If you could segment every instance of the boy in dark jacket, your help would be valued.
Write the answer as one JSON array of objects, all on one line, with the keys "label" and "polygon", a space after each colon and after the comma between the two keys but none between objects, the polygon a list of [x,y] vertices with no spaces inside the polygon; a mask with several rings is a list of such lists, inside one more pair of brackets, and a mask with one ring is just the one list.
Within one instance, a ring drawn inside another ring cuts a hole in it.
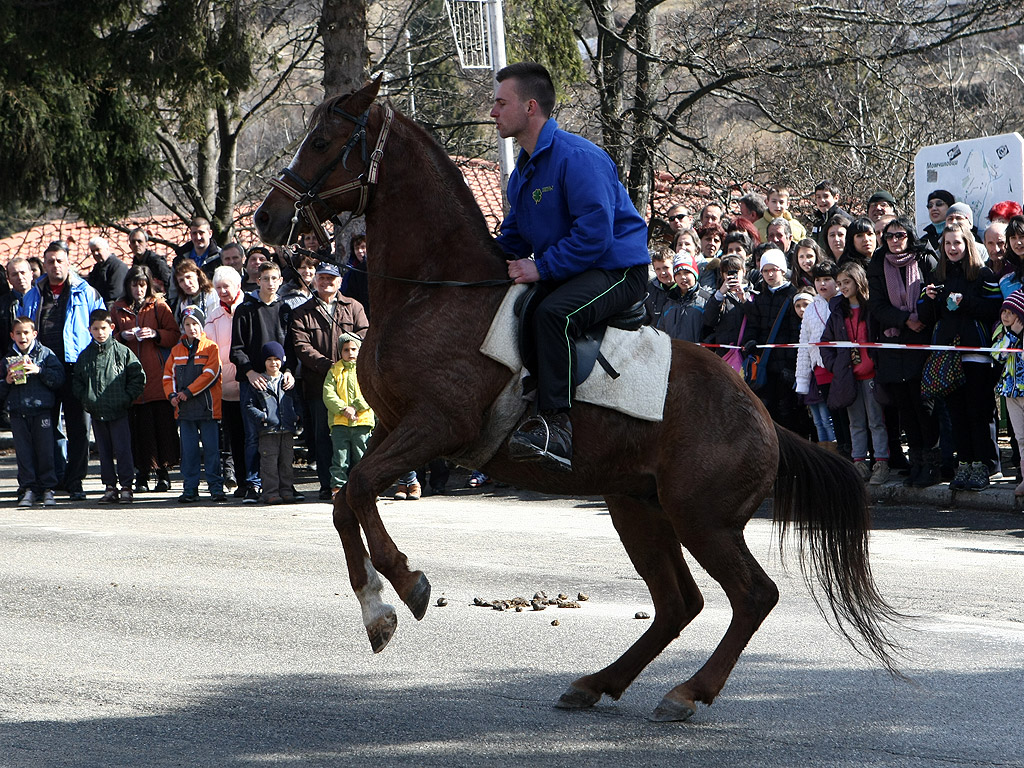
[{"label": "boy in dark jacket", "polygon": [[263,500],[266,504],[278,504],[296,501],[292,492],[293,476],[294,434],[296,430],[296,415],[292,392],[283,388],[284,378],[281,371],[285,360],[284,347],[277,342],[267,342],[261,349],[266,386],[265,391],[252,387],[246,388],[246,396],[241,406],[253,423],[259,425],[260,472]]},{"label": "boy in dark jacket", "polygon": [[53,506],[55,502],[53,489],[57,483],[54,462],[55,437],[51,410],[56,400],[55,393],[65,382],[63,364],[51,350],[37,342],[37,333],[34,322],[27,317],[19,317],[12,323],[10,357],[0,358],[0,403],[5,403],[10,415],[11,428],[15,444],[20,447],[16,452],[19,488],[23,491],[18,507],[32,507],[40,497],[45,506]]},{"label": "boy in dark jacket", "polygon": [[[147,379],[141,363],[134,353],[112,337],[112,317],[105,308],[91,311],[89,331],[93,341],[79,355],[72,372],[72,391],[92,418],[105,492],[99,501],[103,503],[132,502],[134,471],[131,430],[128,415],[129,405],[142,394]],[[121,490],[116,486],[120,479]]]}]

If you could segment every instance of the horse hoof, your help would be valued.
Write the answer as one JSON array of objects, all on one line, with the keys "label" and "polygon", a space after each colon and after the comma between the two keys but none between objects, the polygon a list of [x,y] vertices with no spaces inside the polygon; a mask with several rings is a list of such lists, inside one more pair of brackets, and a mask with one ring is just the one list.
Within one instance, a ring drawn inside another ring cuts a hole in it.
[{"label": "horse hoof", "polygon": [[386,647],[396,630],[398,621],[395,613],[392,611],[379,616],[372,624],[366,626],[366,629],[373,653],[380,653]]},{"label": "horse hoof", "polygon": [[591,707],[600,700],[600,695],[596,695],[591,692],[583,690],[571,685],[561,696],[555,704],[555,708],[566,709],[582,709]]},{"label": "horse hoof", "polygon": [[420,572],[417,581],[409,593],[403,600],[414,616],[417,620],[421,620],[424,616],[426,612],[430,598],[431,588],[430,583],[422,572]]},{"label": "horse hoof", "polygon": [[694,703],[689,701],[683,702],[678,701],[665,697],[651,715],[650,720],[657,722],[684,722],[694,715],[696,711],[696,707]]}]

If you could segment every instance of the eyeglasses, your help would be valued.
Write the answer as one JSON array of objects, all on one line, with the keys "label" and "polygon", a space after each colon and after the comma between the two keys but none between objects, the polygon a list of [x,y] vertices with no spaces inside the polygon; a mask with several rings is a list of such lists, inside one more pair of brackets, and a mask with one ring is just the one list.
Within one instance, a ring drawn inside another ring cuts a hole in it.
[{"label": "eyeglasses", "polygon": [[908,234],[907,232],[889,232],[884,234],[884,238],[888,240],[903,240],[907,238]]},{"label": "eyeglasses", "polygon": [[943,207],[949,207],[946,203],[942,201],[936,201],[934,202],[928,202],[926,205],[927,209]]},{"label": "eyeglasses", "polygon": [[682,220],[689,217],[691,215],[688,213],[682,213],[669,216],[669,221],[677,221]]}]

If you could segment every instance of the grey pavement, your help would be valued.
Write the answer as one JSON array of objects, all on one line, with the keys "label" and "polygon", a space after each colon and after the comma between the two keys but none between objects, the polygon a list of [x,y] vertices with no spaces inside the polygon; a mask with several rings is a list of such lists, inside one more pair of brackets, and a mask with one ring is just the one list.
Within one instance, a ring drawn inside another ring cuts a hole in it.
[{"label": "grey pavement", "polygon": [[[816,610],[790,553],[788,570],[778,555],[773,528],[763,511],[746,527],[751,550],[780,587],[781,600],[749,645],[719,699],[685,724],[656,724],[645,719],[663,694],[704,662],[729,623],[729,604],[716,584],[688,558],[707,603],[702,613],[617,701],[604,701],[586,712],[555,711],[551,705],[570,680],[612,661],[651,624],[633,615],[653,611],[647,591],[629,563],[600,500],[543,497],[490,486],[412,502],[381,501],[381,517],[413,566],[425,570],[435,590],[424,621],[416,622],[400,604],[398,633],[381,655],[370,653],[327,504],[181,507],[166,499],[147,498],[132,507],[0,509],[0,765],[4,768],[108,768],[112,766],[501,766],[706,766],[716,768],[961,768],[1024,766],[1024,634],[1020,520],[1002,513],[914,510],[879,504],[871,545],[873,570],[884,595],[910,617],[895,637],[908,648],[900,666],[914,682],[896,682],[831,631]],[[472,599],[510,598],[540,590],[589,595],[580,608],[518,613],[475,607]]]}]

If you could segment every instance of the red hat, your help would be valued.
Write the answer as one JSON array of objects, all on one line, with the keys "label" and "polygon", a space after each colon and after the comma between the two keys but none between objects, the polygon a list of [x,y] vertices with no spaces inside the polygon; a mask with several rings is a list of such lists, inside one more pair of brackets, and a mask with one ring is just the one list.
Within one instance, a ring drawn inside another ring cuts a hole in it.
[{"label": "red hat", "polygon": [[674,258],[673,263],[673,274],[683,269],[691,272],[695,278],[699,278],[699,269],[695,258],[685,253],[677,253]]}]

